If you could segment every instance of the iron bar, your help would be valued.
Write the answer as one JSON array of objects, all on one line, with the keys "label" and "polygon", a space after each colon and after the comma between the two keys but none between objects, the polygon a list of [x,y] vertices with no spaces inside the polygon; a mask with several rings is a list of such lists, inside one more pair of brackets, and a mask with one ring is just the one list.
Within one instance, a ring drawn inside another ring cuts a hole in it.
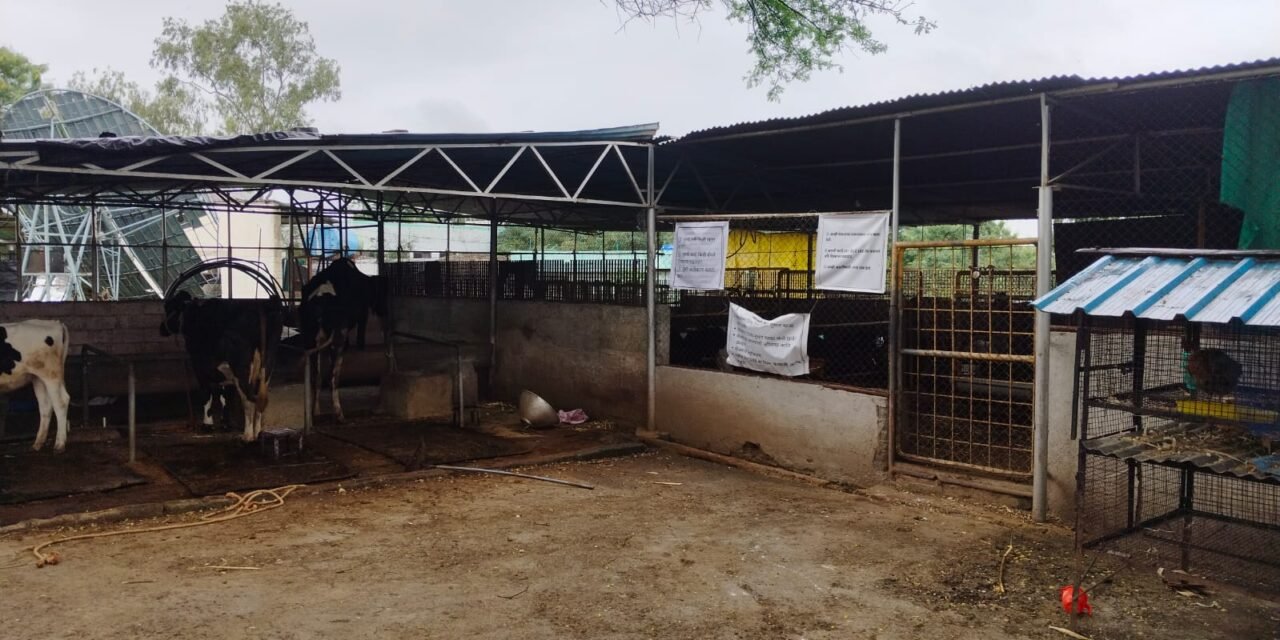
[{"label": "iron bar", "polygon": [[591,490],[595,487],[589,484],[513,472],[501,470],[472,467],[468,467],[449,465],[432,465],[432,468],[447,470],[473,472],[501,475],[537,480]]},{"label": "iron bar", "polygon": [[128,435],[129,463],[136,463],[136,381],[135,368],[133,362],[128,362]]},{"label": "iron bar", "polygon": [[645,294],[647,338],[646,353],[646,425],[649,432],[656,432],[656,344],[657,340],[656,307],[657,213],[655,191],[655,149],[651,145],[648,150],[646,183],[648,206],[646,212],[646,255]]},{"label": "iron bar", "polygon": [[899,398],[901,391],[901,336],[901,262],[903,255],[898,242],[898,232],[900,220],[901,119],[897,117],[894,121],[893,141],[892,188],[891,200],[889,250],[892,257],[889,263],[891,271],[889,295],[887,385],[888,389],[886,427],[887,447],[886,472],[893,474],[895,461],[898,415],[901,410]]},{"label": "iron bar", "polygon": [[[1049,399],[1049,364],[1050,314],[1034,310],[1034,367],[1035,390],[1033,398],[1033,484],[1032,517],[1037,522],[1045,522],[1048,514],[1047,496],[1049,429],[1048,403]],[[1053,192],[1050,182],[1050,109],[1046,95],[1040,94],[1042,149],[1040,175],[1038,225],[1036,248],[1036,296],[1041,297],[1049,291],[1052,274],[1052,224]]]},{"label": "iron bar", "polygon": [[1035,362],[1035,356],[1027,355],[991,353],[963,352],[959,351],[920,349],[904,348],[899,350],[900,354],[921,357],[927,357],[966,360],[976,360],[990,362],[1023,363],[1030,364]]}]

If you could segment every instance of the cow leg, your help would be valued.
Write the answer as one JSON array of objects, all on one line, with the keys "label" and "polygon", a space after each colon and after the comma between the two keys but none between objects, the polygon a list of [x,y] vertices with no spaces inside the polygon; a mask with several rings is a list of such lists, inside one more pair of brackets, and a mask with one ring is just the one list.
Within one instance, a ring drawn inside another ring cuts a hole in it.
[{"label": "cow leg", "polygon": [[241,401],[245,418],[244,431],[242,438],[244,442],[253,442],[257,437],[254,429],[253,408],[253,404],[244,392],[238,380],[234,375],[230,367],[227,363],[223,363],[218,366],[218,369],[226,379],[233,386]]},{"label": "cow leg", "polygon": [[65,386],[64,378],[58,378],[44,383],[49,403],[52,407],[57,423],[57,429],[54,448],[56,452],[62,452],[65,448],[69,430],[68,417],[68,412],[70,400],[70,395]]},{"label": "cow leg", "polygon": [[49,394],[43,381],[38,378],[33,378],[31,381],[33,391],[37,401],[39,410],[39,425],[35,441],[33,446],[33,450],[38,451],[43,447],[47,438],[50,418],[52,409],[52,405]]},{"label": "cow leg", "polygon": [[203,413],[201,419],[202,424],[212,429],[214,422],[215,410],[220,410],[220,407],[215,407],[215,404],[219,404],[218,399],[219,389],[207,391],[208,396],[203,406]]},{"label": "cow leg", "polygon": [[334,355],[332,365],[331,385],[332,403],[334,412],[339,423],[344,422],[345,420],[339,397],[339,385],[340,375],[343,359],[343,351],[340,345]]}]

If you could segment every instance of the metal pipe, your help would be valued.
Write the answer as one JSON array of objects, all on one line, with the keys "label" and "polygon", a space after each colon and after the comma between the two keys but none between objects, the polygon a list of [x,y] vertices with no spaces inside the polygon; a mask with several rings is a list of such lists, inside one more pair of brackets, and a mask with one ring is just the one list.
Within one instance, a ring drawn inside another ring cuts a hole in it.
[{"label": "metal pipe", "polygon": [[128,365],[128,432],[129,462],[132,463],[136,462],[136,380],[134,363],[130,362]]},{"label": "metal pipe", "polygon": [[[1033,410],[1033,481],[1032,516],[1037,523],[1047,520],[1048,439],[1049,419],[1048,415],[1050,315],[1036,310],[1034,329],[1035,388]],[[1040,97],[1041,117],[1041,183],[1039,190],[1036,277],[1036,294],[1039,298],[1049,292],[1051,272],[1053,193],[1049,183],[1050,161],[1050,110],[1047,98],[1043,93]]]},{"label": "metal pipe", "polygon": [[432,467],[438,469],[484,473],[517,477],[537,480],[591,490],[595,487],[589,484],[531,475],[494,469],[489,469],[473,467],[467,467],[448,465],[433,465]]},{"label": "metal pipe", "polygon": [[491,391],[493,389],[496,373],[497,303],[498,297],[499,274],[497,252],[498,234],[497,203],[490,203],[490,210],[489,284],[489,340],[490,348],[488,377]]},{"label": "metal pipe", "polygon": [[651,432],[656,431],[656,271],[656,258],[657,248],[656,229],[657,215],[654,197],[655,175],[655,148],[651,145],[648,150],[648,164],[646,185],[648,202],[646,214],[646,267],[645,290],[647,338],[646,369],[646,429]]},{"label": "metal pipe", "polygon": [[1024,245],[1034,245],[1038,243],[1037,238],[982,238],[975,240],[911,241],[901,241],[896,243],[898,247],[905,249],[914,248],[940,248],[963,247],[1009,246]]},{"label": "metal pipe", "polygon": [[896,448],[897,414],[899,410],[898,396],[901,388],[898,377],[900,369],[899,339],[898,335],[900,306],[899,283],[900,260],[898,236],[900,209],[901,121],[900,117],[894,121],[892,178],[892,200],[890,216],[890,229],[889,248],[891,276],[889,293],[888,362],[888,386],[886,430],[887,445],[886,472],[893,473]]},{"label": "metal pipe", "polygon": [[304,363],[304,421],[303,428],[304,434],[310,435],[313,423],[313,412],[314,408],[312,394],[312,374],[311,361],[312,353],[303,351]]},{"label": "metal pipe", "polygon": [[691,221],[704,221],[709,219],[720,220],[786,219],[791,218],[812,218],[835,213],[883,213],[883,210],[865,211],[851,210],[849,211],[826,211],[759,213],[725,213],[703,214],[665,214],[657,217],[664,222]]},{"label": "metal pipe", "polygon": [[1022,363],[1031,364],[1035,361],[1035,356],[992,353],[967,352],[923,349],[909,349],[903,348],[898,351],[904,355],[935,358],[945,358],[963,360],[974,360],[992,362]]},{"label": "metal pipe", "polygon": [[465,426],[464,412],[465,410],[465,403],[463,367],[460,345],[455,345],[456,383],[456,388],[458,404],[456,427],[461,428]]}]

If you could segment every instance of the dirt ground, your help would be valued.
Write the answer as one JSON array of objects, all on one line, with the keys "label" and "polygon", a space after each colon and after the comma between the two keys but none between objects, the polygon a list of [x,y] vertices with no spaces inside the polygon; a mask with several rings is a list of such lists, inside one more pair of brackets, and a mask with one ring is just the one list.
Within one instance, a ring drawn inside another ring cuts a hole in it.
[{"label": "dirt ground", "polygon": [[[1068,626],[1056,594],[1076,570],[1067,530],[1031,524],[1022,513],[886,487],[856,493],[825,489],[671,455],[652,453],[628,458],[538,467],[529,472],[594,483],[593,491],[519,479],[472,475],[425,479],[402,485],[296,497],[282,508],[224,524],[174,531],[68,543],[60,548],[62,564],[37,570],[25,548],[61,531],[0,538],[0,638],[94,638],[866,638],[889,639],[1066,638],[1048,625]],[[1222,591],[1200,601],[1167,590],[1148,566],[1125,569],[1119,558],[1102,557],[1085,583],[1120,568],[1093,596],[1094,617],[1082,620],[1077,630],[1088,638],[1229,639],[1280,638],[1280,605]],[[993,592],[1000,557],[1012,540],[1001,596]]]}]

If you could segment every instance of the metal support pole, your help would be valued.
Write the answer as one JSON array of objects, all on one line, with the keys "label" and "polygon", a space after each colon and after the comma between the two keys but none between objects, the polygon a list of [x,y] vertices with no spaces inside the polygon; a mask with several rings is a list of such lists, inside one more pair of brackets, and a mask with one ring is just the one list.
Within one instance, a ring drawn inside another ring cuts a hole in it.
[{"label": "metal support pole", "polygon": [[[100,264],[100,245],[97,202],[90,206],[91,226],[91,243],[93,262],[92,286],[93,290],[87,299],[96,300],[101,292],[99,276]],[[43,252],[45,260],[45,272],[46,284],[44,298],[47,302],[49,292],[52,288],[52,277],[50,273],[49,253],[50,247],[46,245]],[[77,268],[77,278],[79,275],[80,268]]]},{"label": "metal support pole", "polygon": [[128,432],[129,462],[132,463],[136,462],[136,380],[134,363],[130,362],[128,365]]},{"label": "metal support pole", "polygon": [[81,385],[82,407],[82,428],[87,428],[90,424],[90,411],[89,370],[90,366],[89,359],[89,354],[86,350],[82,348],[81,353]]},{"label": "metal support pole", "polygon": [[456,385],[457,400],[458,402],[455,427],[461,428],[465,426],[465,400],[464,387],[463,364],[461,352],[461,345],[455,345]]},{"label": "metal support pole", "polygon": [[313,414],[314,406],[313,402],[311,354],[304,352],[304,421],[303,428],[304,434],[310,435],[313,423]]},{"label": "metal support pole", "polygon": [[898,401],[900,386],[898,377],[900,372],[899,353],[899,293],[898,270],[899,264],[897,244],[900,208],[900,141],[901,119],[894,120],[892,179],[892,199],[890,219],[889,257],[888,263],[892,273],[889,290],[888,347],[889,355],[888,364],[887,441],[886,471],[892,475],[896,450],[896,431],[899,410]]},{"label": "metal support pole", "polygon": [[[1049,418],[1048,414],[1050,317],[1047,313],[1036,311],[1034,328],[1035,380],[1033,418],[1033,480],[1032,513],[1034,521],[1043,522],[1047,519],[1048,441]],[[1041,117],[1041,181],[1039,192],[1036,276],[1036,297],[1044,296],[1049,290],[1051,281],[1052,223],[1053,193],[1049,184],[1050,122],[1050,110],[1046,97],[1042,94],[1040,99]]]},{"label": "metal support pole", "polygon": [[652,144],[648,147],[646,191],[647,208],[646,215],[646,271],[645,288],[647,339],[646,425],[649,432],[656,432],[656,344],[657,340],[656,313],[656,257],[657,249],[656,226],[655,177],[655,150]]},{"label": "metal support pole", "polygon": [[496,372],[497,307],[499,276],[497,252],[498,234],[497,208],[496,203],[491,203],[490,211],[489,282],[489,338],[490,350],[488,379],[492,393]]}]

